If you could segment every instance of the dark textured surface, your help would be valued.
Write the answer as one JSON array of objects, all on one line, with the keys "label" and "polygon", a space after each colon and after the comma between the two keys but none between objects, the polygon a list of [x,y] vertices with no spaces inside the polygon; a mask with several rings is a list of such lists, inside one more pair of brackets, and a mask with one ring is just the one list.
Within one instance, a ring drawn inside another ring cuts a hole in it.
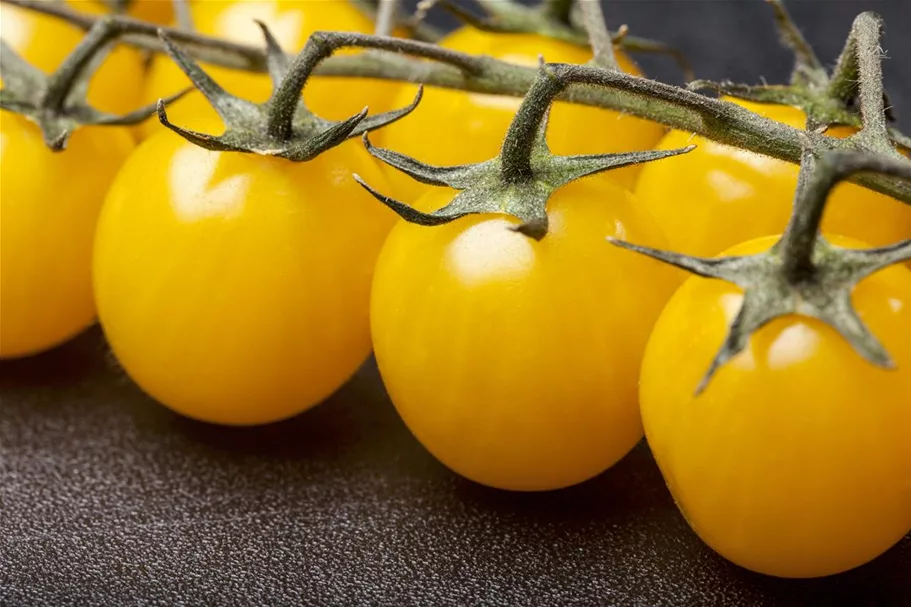
[{"label": "dark textured surface", "polygon": [[678,513],[647,450],[641,446],[615,468],[583,486],[547,494],[513,494],[487,489],[457,478],[434,461],[409,435],[382,391],[372,364],[327,403],[287,423],[251,430],[222,429],[181,419],[146,398],[109,362],[100,334],[95,330],[62,349],[34,360],[0,364],[3,407],[0,422],[0,586],[3,605],[46,605],[191,604],[454,605],[763,605],[811,606],[839,604],[878,607],[911,605],[911,541],[907,541],[874,563],[844,576],[814,581],[784,581],[751,574],[725,562],[700,543]]},{"label": "dark textured surface", "polygon": [[[179,418],[142,395],[112,364],[97,329],[41,358],[0,363],[0,605],[244,605],[465,605],[804,606],[901,607],[911,605],[911,538],[868,566],[838,577],[811,581],[778,580],[745,572],[716,556],[690,532],[672,502],[644,445],[603,476],[573,489],[536,496],[488,490],[456,477],[436,462],[412,439],[397,417],[371,364],[327,403],[293,420],[266,428],[239,430],[208,426]],[[643,2],[613,2],[608,15],[642,33],[674,42],[690,54],[701,77],[780,80],[787,72],[787,55],[775,47],[766,7],[756,2]],[[911,22],[911,3],[898,1],[792,2],[794,12],[826,61],[834,59],[856,11],[866,7],[881,12],[889,22],[887,80],[900,114],[911,113],[911,37],[896,35]],[[674,76],[664,59],[644,62],[658,75]]]}]

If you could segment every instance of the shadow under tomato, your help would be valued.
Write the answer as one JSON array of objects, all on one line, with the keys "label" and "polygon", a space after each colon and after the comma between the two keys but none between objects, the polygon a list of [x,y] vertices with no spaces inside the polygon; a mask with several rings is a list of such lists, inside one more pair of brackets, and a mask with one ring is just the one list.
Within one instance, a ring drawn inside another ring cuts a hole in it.
[{"label": "shadow under tomato", "polygon": [[732,575],[750,586],[762,586],[768,595],[776,600],[777,605],[840,605],[864,607],[897,607],[901,605],[911,605],[911,533],[897,545],[873,561],[850,571],[828,577],[809,579],[787,579],[768,576],[743,569],[732,565]]},{"label": "shadow under tomato", "polygon": [[516,514],[528,513],[536,518],[546,517],[556,519],[562,519],[569,515],[577,519],[582,518],[596,520],[612,519],[618,521],[632,514],[639,516],[644,511],[658,509],[664,510],[676,508],[644,439],[619,462],[598,476],[583,483],[563,489],[539,492],[515,492],[495,489],[459,478],[455,489],[460,497],[492,510],[504,510]]},{"label": "shadow under tomato", "polygon": [[253,455],[267,458],[290,459],[311,458],[334,459],[349,459],[360,454],[364,457],[376,457],[376,453],[394,449],[394,444],[407,432],[388,400],[372,359],[365,363],[351,379],[325,401],[289,419],[260,426],[240,427],[222,426],[194,420],[169,412],[168,424],[172,430],[193,441],[229,456]]},{"label": "shadow under tomato", "polygon": [[0,390],[15,389],[27,389],[32,387],[63,386],[80,381],[104,369],[106,346],[103,341],[100,328],[96,324],[74,338],[48,351],[22,358],[0,360]]},{"label": "shadow under tomato", "polygon": [[473,516],[488,517],[511,528],[532,551],[546,548],[555,535],[584,538],[584,542],[599,542],[620,547],[615,555],[624,564],[647,558],[654,559],[660,569],[672,577],[692,575],[690,581],[695,587],[720,583],[743,592],[744,605],[804,606],[809,605],[846,605],[868,607],[894,607],[896,597],[904,597],[903,605],[911,605],[911,534],[881,557],[857,569],[827,578],[796,580],[777,578],[748,571],[723,558],[702,542],[690,528],[674,503],[646,443],[642,442],[620,462],[594,479],[573,487],[549,492],[523,493],[492,489],[453,475],[453,492]]}]

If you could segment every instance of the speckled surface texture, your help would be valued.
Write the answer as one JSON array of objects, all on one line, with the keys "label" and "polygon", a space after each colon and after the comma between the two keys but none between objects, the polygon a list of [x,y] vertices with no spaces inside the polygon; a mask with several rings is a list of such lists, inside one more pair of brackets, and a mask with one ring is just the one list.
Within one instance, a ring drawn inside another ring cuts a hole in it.
[{"label": "speckled surface texture", "polygon": [[487,489],[457,478],[433,460],[411,437],[383,393],[375,368],[369,364],[329,402],[289,422],[253,430],[222,429],[181,419],[144,397],[110,362],[99,332],[93,331],[64,348],[37,359],[0,365],[1,414],[0,424],[0,605],[241,605],[484,605],[786,606],[849,605],[885,607],[911,606],[911,538],[868,567],[835,578],[802,582],[771,579],[743,571],[713,554],[691,533],[674,506],[644,445],[603,476],[573,489],[541,495],[513,494]]},{"label": "speckled surface texture", "polygon": [[[217,428],[179,418],[143,395],[113,364],[97,328],[57,351],[27,361],[0,362],[0,606],[41,605],[261,605],[508,606],[541,605],[779,607],[846,605],[868,607],[911,607],[911,537],[872,564],[844,575],[813,581],[776,580],[744,571],[716,556],[690,532],[674,505],[644,444],[603,476],[576,488],[545,494],[512,494],[479,487],[448,472],[420,447],[397,418],[371,363],[327,403],[293,420],[269,427],[247,430]],[[788,56],[774,48],[766,8],[756,2],[614,2],[609,12],[639,33],[675,42],[691,54],[700,76],[781,79]],[[905,65],[887,62],[887,81],[899,110],[911,115],[911,38],[894,35],[911,9],[905,0],[854,2],[796,2],[794,11],[827,62],[833,59],[858,8],[879,10],[891,25],[885,47]],[[811,24],[808,15],[822,10],[826,16]],[[761,57],[750,45],[772,50]]]}]

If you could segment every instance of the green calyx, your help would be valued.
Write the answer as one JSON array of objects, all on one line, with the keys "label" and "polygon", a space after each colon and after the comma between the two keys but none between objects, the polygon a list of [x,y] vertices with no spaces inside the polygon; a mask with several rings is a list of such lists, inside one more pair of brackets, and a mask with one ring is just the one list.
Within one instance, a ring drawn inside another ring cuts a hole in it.
[{"label": "green calyx", "polygon": [[689,271],[700,276],[721,279],[737,285],[745,292],[741,308],[730,326],[728,335],[697,389],[697,395],[704,390],[717,370],[746,347],[752,334],[775,318],[793,314],[817,318],[837,330],[861,356],[878,367],[893,368],[892,361],[882,345],[863,323],[852,306],[851,293],[858,282],[885,267],[911,259],[911,238],[890,246],[863,250],[846,249],[832,245],[819,235],[819,228],[828,194],[841,181],[858,172],[875,172],[911,181],[911,163],[885,156],[853,151],[831,151],[816,161],[808,150],[801,165],[801,178],[791,220],[781,239],[767,252],[749,256],[701,258],[653,249],[611,239],[612,243]]},{"label": "green calyx", "polygon": [[691,150],[694,146],[678,150],[633,152],[620,154],[558,156],[551,154],[546,143],[547,116],[553,99],[568,86],[560,74],[560,67],[545,65],[523,102],[507,133],[499,157],[480,163],[448,167],[430,166],[398,152],[374,147],[364,138],[368,150],[373,156],[425,184],[450,187],[459,191],[448,205],[432,213],[425,213],[376,191],[355,174],[355,179],[373,195],[407,221],[426,226],[441,225],[471,214],[498,213],[514,216],[522,222],[515,230],[537,240],[545,237],[548,227],[546,203],[556,190],[577,179],[612,169],[673,156]]},{"label": "green calyx", "polygon": [[[80,127],[91,125],[134,125],[150,117],[157,110],[155,105],[145,106],[125,115],[118,116],[96,110],[88,104],[86,97],[91,79],[102,63],[110,45],[122,32],[119,25],[112,19],[100,19],[88,32],[81,42],[53,74],[47,75],[28,63],[4,42],[0,41],[0,66],[4,87],[0,92],[0,109],[23,115],[38,125],[49,148],[54,151],[63,151],[71,134]],[[182,96],[185,91],[161,101],[166,104]]]},{"label": "green calyx", "polygon": [[314,34],[294,61],[289,61],[264,23],[257,22],[263,32],[266,44],[268,71],[273,82],[273,93],[265,103],[257,104],[229,94],[160,30],[159,35],[167,52],[214,108],[224,123],[225,133],[216,136],[183,128],[170,122],[163,103],[159,102],[158,115],[162,124],[192,143],[208,150],[252,153],[283,158],[296,162],[307,161],[348,139],[389,124],[407,115],[418,105],[422,94],[421,87],[411,105],[401,109],[370,116],[367,108],[344,121],[325,120],[311,113],[303,103],[302,92],[311,71],[327,54],[319,34]]},{"label": "green calyx", "polygon": [[[880,46],[883,24],[880,16],[871,12],[862,13],[856,17],[843,50],[831,75],[803,36],[780,0],[766,0],[773,8],[776,22],[783,44],[792,51],[796,62],[788,85],[752,85],[700,80],[689,83],[690,90],[709,89],[722,94],[760,103],[788,105],[800,108],[807,114],[807,130],[822,130],[833,125],[845,125],[859,128],[871,121],[862,119],[863,105],[876,106],[877,119],[883,121],[882,129],[885,134],[874,145],[875,151],[889,153],[888,148],[899,145],[911,150],[911,139],[885,124],[893,119],[888,102],[881,86],[882,78],[881,66],[882,52]],[[864,99],[868,94],[863,90],[866,82],[880,84],[876,93],[880,99]]]}]

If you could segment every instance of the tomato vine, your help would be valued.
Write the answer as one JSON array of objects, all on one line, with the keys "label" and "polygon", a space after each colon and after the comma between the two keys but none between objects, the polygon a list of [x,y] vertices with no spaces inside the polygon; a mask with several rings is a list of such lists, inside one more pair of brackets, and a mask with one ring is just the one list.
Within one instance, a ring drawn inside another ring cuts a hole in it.
[{"label": "tomato vine", "polygon": [[360,179],[360,183],[377,198],[409,222],[425,225],[441,225],[471,214],[499,212],[514,216],[524,222],[514,230],[536,239],[546,236],[548,225],[546,202],[556,190],[580,178],[629,165],[658,160],[690,151],[692,146],[676,150],[631,152],[620,154],[557,156],[551,154],[546,143],[547,118],[552,102],[570,82],[561,76],[570,67],[562,64],[544,64],[539,75],[527,94],[505,136],[500,155],[496,158],[476,164],[451,167],[434,167],[394,151],[375,148],[364,138],[369,151],[379,159],[425,184],[450,187],[461,191],[444,207],[431,213],[424,213],[382,194]]},{"label": "tomato vine", "polygon": [[[580,65],[573,83],[591,86],[569,86],[559,98],[565,101],[613,109],[658,122],[670,127],[696,133],[712,140],[799,164],[806,137],[810,140],[815,153],[853,146],[853,142],[833,140],[817,132],[806,132],[774,122],[729,102],[709,97],[686,89],[623,73]],[[486,57],[476,57],[459,52],[459,66],[439,62],[439,47],[433,44],[390,38],[386,46],[396,53],[364,53],[353,56],[329,57],[313,70],[314,75],[387,79],[493,94],[524,96],[535,80],[538,71]],[[160,28],[197,60],[240,69],[262,72],[268,71],[266,52],[262,49],[116,16],[114,21],[120,24],[124,42],[161,53],[163,47],[157,35]],[[879,47],[882,19],[867,11],[857,17],[837,66],[832,89],[843,95],[846,90],[867,92],[859,95],[869,114],[875,112],[875,99],[882,96],[881,70],[873,68],[882,59]],[[59,6],[34,0],[0,0],[7,3],[55,16],[85,29],[90,28],[98,19]],[[911,204],[911,186],[895,179],[879,176],[858,175],[851,179],[865,186]],[[377,48],[381,43],[378,38],[334,32],[320,34],[336,41],[335,51],[344,47]],[[911,139],[894,128],[884,126],[890,146],[892,142],[907,148]],[[424,61],[403,54],[434,60]]]},{"label": "tomato vine", "polygon": [[[138,124],[155,113],[155,106],[146,106],[122,116],[113,115],[94,109],[86,100],[88,84],[104,55],[106,46],[121,33],[120,22],[104,18],[96,22],[77,47],[52,74],[47,75],[29,64],[4,42],[0,40],[0,68],[3,72],[4,87],[0,93],[0,108],[23,115],[40,126],[46,145],[54,151],[62,151],[74,129],[88,125],[104,125],[117,126]],[[184,91],[164,99],[165,104],[183,95]]]}]

